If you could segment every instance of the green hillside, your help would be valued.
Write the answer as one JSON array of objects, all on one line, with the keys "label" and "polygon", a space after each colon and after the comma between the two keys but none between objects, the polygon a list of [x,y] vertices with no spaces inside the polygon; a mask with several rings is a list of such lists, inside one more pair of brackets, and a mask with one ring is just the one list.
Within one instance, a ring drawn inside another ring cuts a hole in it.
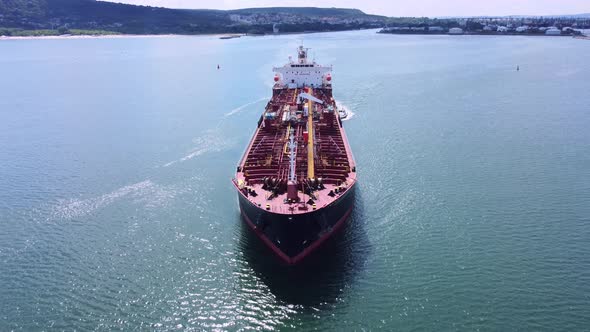
[{"label": "green hillside", "polygon": [[385,18],[380,16],[368,15],[357,9],[325,8],[315,8],[311,7],[295,8],[286,7],[241,9],[228,11],[214,10],[193,10],[173,9],[131,5],[91,0],[0,0],[0,28],[5,28],[0,33],[9,34],[16,31],[47,30],[66,32],[76,29],[109,31],[121,33],[142,34],[158,34],[245,33],[249,32],[266,33],[272,32],[272,24],[278,24],[282,32],[304,31],[328,31],[378,27],[382,26]]}]

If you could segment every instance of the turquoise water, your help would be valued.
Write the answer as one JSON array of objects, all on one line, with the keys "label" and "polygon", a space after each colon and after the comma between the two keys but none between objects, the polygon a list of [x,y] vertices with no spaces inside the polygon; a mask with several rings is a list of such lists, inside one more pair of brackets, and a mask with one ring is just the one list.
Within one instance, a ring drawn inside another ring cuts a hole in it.
[{"label": "turquoise water", "polygon": [[[178,37],[0,41],[0,330],[234,330],[257,329],[410,330],[567,331],[588,329],[590,325],[590,192],[590,42],[566,38],[459,36],[393,36],[366,31],[220,40],[214,37]],[[345,124],[358,165],[359,187],[355,213],[348,228],[304,266],[296,269],[283,268],[242,226],[230,180],[271,90],[272,66],[282,64],[302,40],[320,63],[334,64],[335,96],[355,114]]]}]

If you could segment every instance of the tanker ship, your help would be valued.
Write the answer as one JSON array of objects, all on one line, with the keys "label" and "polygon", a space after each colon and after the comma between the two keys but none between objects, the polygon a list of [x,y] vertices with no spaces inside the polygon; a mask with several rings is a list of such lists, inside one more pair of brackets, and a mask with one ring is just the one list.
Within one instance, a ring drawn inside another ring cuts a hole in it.
[{"label": "tanker ship", "polygon": [[238,199],[242,219],[273,252],[287,264],[297,264],[318,248],[338,230],[344,226],[353,210],[356,179],[356,166],[332,92],[332,66],[324,66],[308,59],[308,49],[301,46],[297,49],[297,60],[290,59],[284,66],[272,68],[275,74],[272,96],[257,123],[256,130],[238,165],[235,177],[232,181],[238,193]]}]

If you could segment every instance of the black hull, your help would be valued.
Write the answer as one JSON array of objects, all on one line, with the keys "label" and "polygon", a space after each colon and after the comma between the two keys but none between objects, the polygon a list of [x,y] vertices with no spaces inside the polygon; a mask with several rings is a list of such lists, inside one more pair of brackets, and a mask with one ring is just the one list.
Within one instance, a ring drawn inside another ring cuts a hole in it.
[{"label": "black hull", "polygon": [[345,223],[352,211],[354,204],[355,186],[353,185],[339,198],[329,205],[307,213],[288,215],[272,213],[251,203],[242,193],[238,192],[240,210],[244,220],[262,241],[285,262],[289,264],[296,264],[316,249],[334,233],[340,229]]}]

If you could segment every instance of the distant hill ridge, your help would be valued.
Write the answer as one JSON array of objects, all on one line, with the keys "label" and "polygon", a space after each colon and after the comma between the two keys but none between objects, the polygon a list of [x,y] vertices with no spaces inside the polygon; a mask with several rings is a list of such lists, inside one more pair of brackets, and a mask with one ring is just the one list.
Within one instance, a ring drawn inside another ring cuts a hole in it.
[{"label": "distant hill ridge", "polygon": [[227,11],[231,13],[257,14],[280,13],[284,13],[302,15],[325,16],[367,16],[364,12],[358,9],[336,8],[303,7],[262,7],[260,8],[248,8],[232,10]]},{"label": "distant hill ridge", "polygon": [[244,33],[248,32],[263,33],[272,32],[272,25],[276,23],[281,25],[280,29],[285,32],[312,31],[329,31],[381,27],[386,17],[366,14],[358,9],[301,7],[285,7],[251,8],[232,10],[184,9],[174,9],[133,5],[91,0],[0,0],[0,28],[37,29],[95,29],[138,34],[159,34],[170,33],[187,34],[210,33]]}]

